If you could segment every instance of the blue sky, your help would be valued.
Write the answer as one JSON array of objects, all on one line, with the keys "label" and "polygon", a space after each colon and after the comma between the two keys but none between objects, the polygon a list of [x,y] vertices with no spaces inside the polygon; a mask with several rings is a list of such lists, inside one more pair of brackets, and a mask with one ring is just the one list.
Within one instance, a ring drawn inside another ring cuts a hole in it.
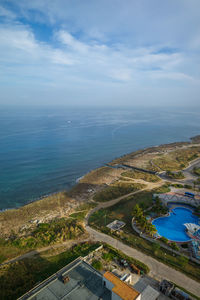
[{"label": "blue sky", "polygon": [[24,0],[0,0],[0,103],[4,104],[81,105],[134,105],[170,105],[183,106],[188,105],[199,106],[200,102],[200,0],[100,0],[36,0],[32,1]]}]

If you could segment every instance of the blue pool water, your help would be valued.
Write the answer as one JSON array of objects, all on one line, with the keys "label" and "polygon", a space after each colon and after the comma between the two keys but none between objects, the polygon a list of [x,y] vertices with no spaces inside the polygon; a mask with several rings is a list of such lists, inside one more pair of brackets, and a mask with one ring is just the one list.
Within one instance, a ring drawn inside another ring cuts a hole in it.
[{"label": "blue pool water", "polygon": [[198,217],[192,214],[192,211],[189,209],[181,207],[177,207],[172,210],[172,211],[169,216],[165,217],[161,217],[154,220],[152,223],[156,228],[159,234],[160,235],[172,241],[181,242],[185,242],[190,240],[189,236],[186,233],[184,223],[193,223],[198,224]]}]

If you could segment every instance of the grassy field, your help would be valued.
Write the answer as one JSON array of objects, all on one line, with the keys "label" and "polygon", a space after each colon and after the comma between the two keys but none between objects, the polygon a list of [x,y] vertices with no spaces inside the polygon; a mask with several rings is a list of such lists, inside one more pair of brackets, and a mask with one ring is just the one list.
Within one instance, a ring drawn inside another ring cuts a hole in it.
[{"label": "grassy field", "polygon": [[0,263],[8,259],[10,259],[35,249],[58,243],[61,243],[67,240],[72,240],[77,238],[81,236],[84,232],[83,226],[79,223],[77,219],[67,219],[61,218],[63,219],[58,219],[53,221],[49,223],[41,223],[34,229],[32,233],[22,237],[14,236],[8,240],[0,239]]},{"label": "grassy field", "polygon": [[112,182],[116,177],[120,175],[120,173],[124,170],[120,169],[116,169],[105,166],[106,167],[101,167],[97,169],[93,170],[84,176],[80,181],[80,183],[84,183],[97,184],[99,185],[104,184],[108,184]]},{"label": "grassy field", "polygon": [[18,256],[35,249],[55,244],[61,243],[67,240],[72,240],[77,238],[81,236],[84,232],[83,228],[82,223],[88,211],[92,208],[94,208],[97,204],[93,202],[91,203],[85,203],[80,205],[75,208],[75,212],[66,218],[58,218],[51,221],[47,223],[42,223],[34,226],[33,230],[25,230],[19,235],[12,231],[10,232],[10,239],[0,238],[0,263]]},{"label": "grassy field", "polygon": [[74,210],[76,211],[68,216],[71,218],[73,218],[80,221],[83,221],[89,210],[97,206],[97,203],[93,202],[87,203],[85,203],[79,206]]},{"label": "grassy field", "polygon": [[121,176],[126,178],[126,177],[134,179],[141,179],[148,182],[157,182],[161,180],[158,176],[152,174],[136,171],[126,171],[128,172],[123,172],[121,175]]},{"label": "grassy field", "polygon": [[184,179],[185,177],[183,173],[184,172],[178,171],[180,172],[175,172],[167,171],[166,175],[170,178],[173,179]]},{"label": "grassy field", "polygon": [[200,155],[200,147],[192,147],[185,149],[181,149],[167,153],[168,154],[163,154],[158,157],[154,159],[153,160],[154,165],[155,164],[163,170],[170,171],[182,170],[184,168],[188,166],[189,162],[199,157]]},{"label": "grassy field", "polygon": [[107,187],[103,190],[99,192],[97,192],[93,198],[95,201],[100,202],[105,202],[119,197],[127,194],[141,189],[145,187],[146,186],[138,183],[132,183],[126,182],[128,183],[122,182],[117,182]]},{"label": "grassy field", "polygon": [[11,231],[17,233],[21,227],[26,224],[30,224],[31,220],[43,218],[49,215],[55,216],[60,215],[66,215],[66,211],[69,207],[69,205],[73,204],[74,200],[70,198],[66,192],[61,192],[56,194],[55,194],[33,202],[17,209],[13,209],[5,211],[0,213],[0,237],[3,237],[5,235],[10,235]]},{"label": "grassy field", "polygon": [[[199,266],[193,263],[189,262],[185,263],[181,261],[180,256],[173,256],[171,252],[161,247],[159,249],[155,250],[154,244],[139,237],[137,233],[134,232],[131,226],[132,212],[134,206],[138,203],[144,208],[149,207],[152,203],[152,194],[159,192],[155,190],[156,191],[144,191],[132,196],[109,208],[100,210],[91,215],[89,219],[89,224],[95,228],[113,236],[116,238],[120,239],[125,243],[149,255],[154,257],[160,261],[186,274],[196,280],[200,282],[200,270]],[[105,226],[111,222],[116,219],[121,220],[127,224],[124,228],[123,233],[119,235],[113,234]]]},{"label": "grassy field", "polygon": [[44,280],[75,259],[80,256],[84,256],[100,246],[99,242],[94,244],[89,243],[85,243],[77,245],[70,249],[64,252],[57,255],[50,256],[40,256],[38,255],[33,258],[29,259],[25,259],[21,261],[8,265],[2,266],[0,268],[0,282],[1,300],[10,300],[15,299],[22,295],[29,290],[38,283]]}]

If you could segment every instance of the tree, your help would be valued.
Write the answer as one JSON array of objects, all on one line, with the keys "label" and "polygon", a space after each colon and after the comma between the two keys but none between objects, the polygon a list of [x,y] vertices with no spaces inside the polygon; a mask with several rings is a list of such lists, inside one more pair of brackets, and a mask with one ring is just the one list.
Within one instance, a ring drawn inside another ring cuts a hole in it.
[{"label": "tree", "polygon": [[171,248],[177,251],[181,250],[180,249],[176,243],[174,242],[173,241],[170,245]]},{"label": "tree", "polygon": [[133,213],[134,217],[137,217],[135,218],[139,217],[143,215],[143,211],[142,210],[138,204],[136,204],[133,209]]},{"label": "tree", "polygon": [[148,223],[147,228],[147,233],[148,231],[150,235],[153,236],[157,231],[155,225],[151,224],[153,223]]}]

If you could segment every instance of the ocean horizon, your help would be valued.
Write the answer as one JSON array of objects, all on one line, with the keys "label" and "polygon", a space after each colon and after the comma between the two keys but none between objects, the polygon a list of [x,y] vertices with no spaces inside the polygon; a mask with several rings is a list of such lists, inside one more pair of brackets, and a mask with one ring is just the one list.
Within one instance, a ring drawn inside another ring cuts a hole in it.
[{"label": "ocean horizon", "polygon": [[104,165],[119,156],[141,149],[162,144],[183,141],[189,141],[190,137],[200,134],[200,109],[190,108],[125,108],[115,107],[103,108],[87,107],[83,108],[63,107],[9,107],[3,106],[0,111],[0,168],[1,172],[0,181],[0,210],[19,207],[44,196],[64,190],[68,190],[76,184],[77,180],[93,169]]}]

